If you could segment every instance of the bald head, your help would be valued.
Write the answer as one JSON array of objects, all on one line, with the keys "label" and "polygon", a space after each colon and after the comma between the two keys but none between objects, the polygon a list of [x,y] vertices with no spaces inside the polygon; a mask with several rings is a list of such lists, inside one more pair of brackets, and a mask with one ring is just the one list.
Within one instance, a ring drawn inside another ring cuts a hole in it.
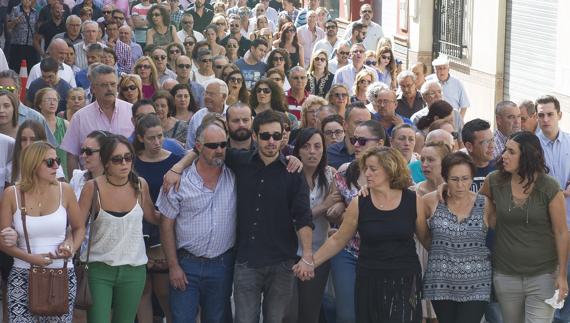
[{"label": "bald head", "polygon": [[47,51],[50,57],[51,57],[57,60],[60,64],[64,62],[65,56],[69,47],[65,40],[64,40],[60,38],[53,38],[48,47]]},{"label": "bald head", "polygon": [[162,86],[163,89],[169,91],[176,85],[180,83],[177,80],[173,79],[169,79],[165,81],[164,82]]},{"label": "bald head", "polygon": [[119,29],[119,39],[123,42],[129,44],[131,44],[130,43],[132,36],[132,31],[129,25],[122,25]]},{"label": "bald head", "polygon": [[428,133],[428,134],[426,138],[425,144],[438,142],[442,142],[447,145],[450,149],[452,151],[455,144],[452,134],[451,135],[448,131],[441,129],[437,129]]}]

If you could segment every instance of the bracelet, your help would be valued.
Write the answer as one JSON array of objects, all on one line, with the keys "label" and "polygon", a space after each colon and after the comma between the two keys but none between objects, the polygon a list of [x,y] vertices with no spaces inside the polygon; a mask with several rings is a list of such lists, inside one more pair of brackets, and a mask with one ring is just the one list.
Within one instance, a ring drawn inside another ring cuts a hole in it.
[{"label": "bracelet", "polygon": [[178,172],[172,169],[172,168],[168,170],[178,175],[181,175],[183,173],[179,172]]},{"label": "bracelet", "polygon": [[301,258],[302,262],[309,266],[314,267],[315,265],[313,260],[313,262],[309,262],[307,261],[303,258]]}]

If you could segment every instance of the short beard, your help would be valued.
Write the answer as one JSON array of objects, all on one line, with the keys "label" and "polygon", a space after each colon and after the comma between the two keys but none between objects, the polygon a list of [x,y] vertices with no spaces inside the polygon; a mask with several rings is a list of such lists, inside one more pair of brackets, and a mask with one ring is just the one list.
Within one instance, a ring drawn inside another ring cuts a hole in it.
[{"label": "short beard", "polygon": [[252,132],[250,129],[246,129],[242,128],[235,131],[230,131],[229,134],[230,138],[236,141],[245,141],[251,138]]}]

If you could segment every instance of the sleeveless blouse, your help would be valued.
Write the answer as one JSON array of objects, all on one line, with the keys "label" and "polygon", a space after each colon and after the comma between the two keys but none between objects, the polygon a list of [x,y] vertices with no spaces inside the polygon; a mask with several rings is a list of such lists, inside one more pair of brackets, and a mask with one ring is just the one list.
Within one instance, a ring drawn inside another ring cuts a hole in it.
[{"label": "sleeveless blouse", "polygon": [[169,25],[166,32],[163,34],[159,33],[155,28],[155,32],[153,36],[153,45],[161,47],[164,47],[173,42],[172,29],[172,27],[173,26]]},{"label": "sleeveless blouse", "polygon": [[427,300],[448,300],[460,302],[473,301],[490,301],[492,271],[490,253],[486,245],[487,228],[483,221],[484,197],[478,194],[468,217],[460,222],[444,203],[439,202],[433,215],[428,221],[431,230],[432,238],[431,249],[429,253],[427,268],[424,277],[424,295]]},{"label": "sleeveless blouse", "polygon": [[[55,253],[59,245],[65,240],[67,224],[67,212],[62,203],[63,196],[61,183],[59,183],[60,189],[60,202],[58,208],[53,212],[49,214],[38,216],[26,216],[26,223],[29,237],[30,247],[32,254]],[[27,253],[27,247],[24,234],[18,193],[15,189],[16,206],[16,210],[13,215],[13,221],[14,227],[18,235],[17,246]],[[14,258],[14,267],[28,269],[31,265],[27,262],[18,258]],[[46,268],[61,268],[63,265],[63,259],[54,259],[52,263]],[[67,268],[73,268],[73,261],[68,261]]]},{"label": "sleeveless blouse", "polygon": [[[123,216],[117,217],[100,207],[99,213],[91,225],[93,230],[91,246],[90,262],[102,262],[111,266],[119,266],[123,265],[138,266],[146,264],[148,260],[146,254],[145,246],[143,236],[143,211],[138,199],[135,206]],[[86,252],[81,257],[82,262],[86,260]],[[97,196],[101,207],[100,195],[98,191]]]}]

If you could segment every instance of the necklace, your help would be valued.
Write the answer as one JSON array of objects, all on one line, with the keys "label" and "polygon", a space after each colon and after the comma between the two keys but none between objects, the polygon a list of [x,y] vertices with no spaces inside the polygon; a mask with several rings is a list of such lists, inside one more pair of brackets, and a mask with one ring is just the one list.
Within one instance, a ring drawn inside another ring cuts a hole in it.
[{"label": "necklace", "polygon": [[127,179],[125,183],[121,184],[115,184],[109,180],[108,176],[107,175],[105,176],[107,183],[108,183],[113,186],[117,187],[121,187],[127,185],[129,183],[129,179]]}]

